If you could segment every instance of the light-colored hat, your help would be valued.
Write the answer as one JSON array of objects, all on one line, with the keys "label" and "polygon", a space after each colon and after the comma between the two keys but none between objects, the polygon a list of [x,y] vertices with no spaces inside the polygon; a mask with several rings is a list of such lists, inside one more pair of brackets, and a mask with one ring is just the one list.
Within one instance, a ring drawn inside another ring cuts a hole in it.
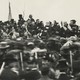
[{"label": "light-colored hat", "polygon": [[0,49],[5,49],[10,47],[10,44],[9,46],[7,42],[0,42]]}]

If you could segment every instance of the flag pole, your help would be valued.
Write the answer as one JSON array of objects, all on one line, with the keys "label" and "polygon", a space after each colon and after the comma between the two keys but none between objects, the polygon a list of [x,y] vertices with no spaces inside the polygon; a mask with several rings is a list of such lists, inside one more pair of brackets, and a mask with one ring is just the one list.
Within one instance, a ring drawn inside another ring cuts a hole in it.
[{"label": "flag pole", "polygon": [[9,12],[8,17],[8,21],[11,21],[12,17],[11,8],[10,0],[9,2]]}]

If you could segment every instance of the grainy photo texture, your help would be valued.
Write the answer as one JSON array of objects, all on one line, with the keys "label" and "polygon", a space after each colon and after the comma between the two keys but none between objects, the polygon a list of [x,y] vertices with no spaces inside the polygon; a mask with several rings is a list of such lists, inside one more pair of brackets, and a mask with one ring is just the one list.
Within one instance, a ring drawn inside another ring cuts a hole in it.
[{"label": "grainy photo texture", "polygon": [[80,10],[80,0],[0,0],[0,80],[80,80]]}]

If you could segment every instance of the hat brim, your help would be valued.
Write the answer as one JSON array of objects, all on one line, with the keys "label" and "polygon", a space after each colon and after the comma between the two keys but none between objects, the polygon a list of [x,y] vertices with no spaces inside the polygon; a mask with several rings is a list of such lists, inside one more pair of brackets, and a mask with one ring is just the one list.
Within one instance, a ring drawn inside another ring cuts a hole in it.
[{"label": "hat brim", "polygon": [[10,54],[16,53],[18,54],[22,51],[19,49],[13,49],[15,50],[11,50],[7,53]]},{"label": "hat brim", "polygon": [[11,47],[8,45],[4,46],[5,47],[1,46],[0,45],[0,49],[5,49]]}]

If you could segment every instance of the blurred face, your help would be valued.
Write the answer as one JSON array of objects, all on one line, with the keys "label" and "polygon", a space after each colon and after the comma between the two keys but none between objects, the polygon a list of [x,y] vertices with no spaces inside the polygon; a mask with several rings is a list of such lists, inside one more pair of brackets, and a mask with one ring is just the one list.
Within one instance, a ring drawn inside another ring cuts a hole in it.
[{"label": "blurred face", "polygon": [[26,27],[28,23],[26,22],[24,22],[24,24]]},{"label": "blurred face", "polygon": [[68,23],[66,22],[64,22],[64,26],[67,27],[68,25]]},{"label": "blurred face", "polygon": [[42,65],[45,66],[48,64],[48,60],[42,60]]},{"label": "blurred face", "polygon": [[19,15],[19,19],[22,19],[22,15]]},{"label": "blurred face", "polygon": [[35,22],[32,22],[33,27],[35,24]]},{"label": "blurred face", "polygon": [[13,26],[12,29],[13,33],[15,30]]},{"label": "blurred face", "polygon": [[6,29],[7,34],[9,30],[10,29]]},{"label": "blurred face", "polygon": [[57,25],[57,23],[54,19],[53,25]]},{"label": "blurred face", "polygon": [[18,62],[13,62],[8,65],[12,67],[11,70],[16,71],[20,70],[19,69],[19,65]]},{"label": "blurred face", "polygon": [[70,21],[71,26],[73,23],[73,21]]},{"label": "blurred face", "polygon": [[38,19],[37,18],[36,23],[40,23],[40,20]]},{"label": "blurred face", "polygon": [[29,15],[29,18],[32,18],[32,15]]},{"label": "blurred face", "polygon": [[1,30],[2,33],[5,31]]},{"label": "blurred face", "polygon": [[28,20],[27,23],[31,23],[31,20]]},{"label": "blurred face", "polygon": [[51,24],[48,22],[46,22],[46,25],[49,26]]},{"label": "blurred face", "polygon": [[3,28],[6,29],[6,25],[4,25]]},{"label": "blurred face", "polygon": [[29,59],[30,59],[31,62],[33,59],[33,57],[31,55]]}]

